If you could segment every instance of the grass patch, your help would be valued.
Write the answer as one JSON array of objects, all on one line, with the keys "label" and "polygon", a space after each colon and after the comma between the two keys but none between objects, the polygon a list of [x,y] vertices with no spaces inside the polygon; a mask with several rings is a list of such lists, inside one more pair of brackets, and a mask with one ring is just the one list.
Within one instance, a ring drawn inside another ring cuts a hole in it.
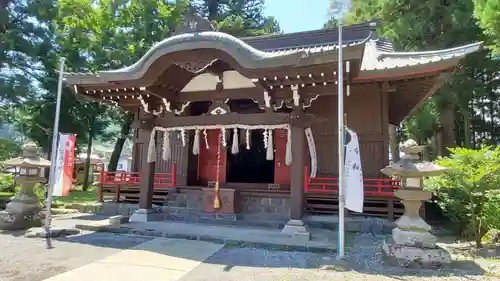
[{"label": "grass patch", "polygon": [[54,203],[63,205],[66,204],[81,203],[79,204],[93,203],[97,202],[97,191],[95,187],[89,187],[88,191],[83,191],[80,186],[77,187],[71,190],[68,196],[60,197],[54,197]]}]

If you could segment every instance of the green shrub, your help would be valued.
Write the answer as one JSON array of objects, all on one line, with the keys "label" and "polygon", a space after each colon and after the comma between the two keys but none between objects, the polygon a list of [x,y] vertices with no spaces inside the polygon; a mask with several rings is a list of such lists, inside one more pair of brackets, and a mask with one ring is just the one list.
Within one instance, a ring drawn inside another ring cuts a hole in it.
[{"label": "green shrub", "polygon": [[484,227],[487,231],[493,229],[500,229],[500,188],[495,190],[491,190],[486,192],[486,196],[487,200],[484,203],[483,209],[481,215],[480,213],[482,223]]},{"label": "green shrub", "polygon": [[449,169],[438,177],[432,177],[426,181],[426,189],[435,193],[438,205],[444,210],[446,215],[461,229],[463,234],[471,235],[475,238],[477,246],[481,248],[481,238],[484,233],[490,229],[498,227],[499,223],[498,212],[500,208],[500,147],[493,148],[489,146],[485,146],[477,150],[462,148],[458,148],[450,149],[451,153],[451,157],[440,158],[436,160],[436,164],[446,167]]},{"label": "green shrub", "polygon": [[14,181],[12,174],[0,174],[0,192],[15,192]]}]

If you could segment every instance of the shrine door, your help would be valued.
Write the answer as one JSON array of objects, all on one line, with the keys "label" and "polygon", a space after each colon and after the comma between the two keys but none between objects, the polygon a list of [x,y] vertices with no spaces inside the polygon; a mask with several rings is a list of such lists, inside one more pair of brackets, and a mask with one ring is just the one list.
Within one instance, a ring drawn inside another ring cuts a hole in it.
[{"label": "shrine door", "polygon": [[274,129],[275,134],[274,138],[275,146],[275,161],[274,184],[290,184],[290,167],[286,165],[285,161],[287,138],[287,129]]},{"label": "shrine door", "polygon": [[[274,184],[290,184],[290,166],[287,166],[285,161],[286,157],[287,132],[286,129],[276,129],[275,132],[275,174]],[[309,150],[307,140],[305,140],[304,153],[304,162],[306,166],[309,166]],[[293,153],[292,155],[292,162],[293,160]]]},{"label": "shrine door", "polygon": [[[216,181],[217,165],[217,152],[219,143],[220,130],[207,130],[207,137],[209,146],[208,150],[206,147],[205,140],[202,132],[200,132],[200,152],[198,158],[198,178],[201,184],[205,184],[209,181]],[[221,146],[220,153],[220,182],[226,182],[226,150]]]}]

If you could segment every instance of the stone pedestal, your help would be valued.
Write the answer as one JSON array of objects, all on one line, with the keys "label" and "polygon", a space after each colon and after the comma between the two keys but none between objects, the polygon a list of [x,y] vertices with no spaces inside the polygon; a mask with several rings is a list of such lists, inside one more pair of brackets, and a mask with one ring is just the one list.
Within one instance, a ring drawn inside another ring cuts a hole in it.
[{"label": "stone pedestal", "polygon": [[419,215],[419,210],[423,201],[431,198],[431,193],[417,189],[400,189],[395,191],[395,196],[401,199],[405,207],[405,213],[396,222],[397,228],[393,229],[392,238],[383,245],[382,249],[388,262],[397,265],[405,267],[437,267],[446,264],[451,263],[451,259],[449,253],[436,245],[437,238],[428,232],[431,228]]},{"label": "stone pedestal", "polygon": [[210,213],[233,214],[240,212],[240,207],[238,195],[238,191],[234,189],[224,188],[219,188],[219,198],[221,205],[219,209],[213,208],[213,202],[215,195],[215,189],[211,187],[206,188],[202,188],[203,196],[203,211]]},{"label": "stone pedestal", "polygon": [[42,225],[41,220],[41,213],[42,207],[37,196],[35,195],[33,190],[35,186],[39,181],[38,179],[31,179],[22,176],[17,178],[21,185],[21,189],[6,206],[5,210],[0,212],[0,230],[16,230],[27,229],[33,227],[38,227]]},{"label": "stone pedestal", "polygon": [[293,237],[301,241],[305,242],[310,240],[311,235],[302,220],[294,220],[292,219],[287,222],[282,231],[282,233],[290,234]]}]

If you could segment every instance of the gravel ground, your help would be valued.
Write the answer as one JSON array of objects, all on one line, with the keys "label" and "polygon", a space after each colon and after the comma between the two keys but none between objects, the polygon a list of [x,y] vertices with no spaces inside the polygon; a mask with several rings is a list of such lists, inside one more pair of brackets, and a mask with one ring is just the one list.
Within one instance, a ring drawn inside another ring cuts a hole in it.
[{"label": "gravel ground", "polygon": [[47,250],[45,244],[45,240],[38,238],[26,238],[20,233],[9,233],[7,234],[0,234],[0,281],[38,281],[52,276],[84,265],[116,253],[122,250],[136,246],[151,239],[144,237],[118,235],[107,233],[86,233],[72,237],[52,239],[53,249]]},{"label": "gravel ground", "polygon": [[[370,280],[434,280],[438,281],[453,280],[500,280],[500,274],[492,275],[483,274],[480,268],[469,262],[464,261],[447,270],[406,270],[384,265],[380,249],[384,236],[374,236],[367,233],[347,237],[347,260],[340,263],[336,261],[333,254],[321,254],[281,251],[274,249],[243,248],[227,247],[218,252],[192,271],[181,280],[186,281],[214,280],[221,281],[236,280],[240,281],[253,280],[263,281],[274,280],[280,281],[289,280],[351,280],[355,281]],[[151,239],[146,237],[130,236],[107,233],[85,233],[75,236],[53,240],[54,249],[46,250],[44,239],[26,238],[20,233],[0,234],[0,281],[37,281],[84,265],[138,245]],[[73,224],[71,218],[62,218],[57,223],[60,227]]]},{"label": "gravel ground", "polygon": [[353,280],[357,281],[366,280],[434,280],[438,281],[479,280],[500,280],[500,276],[485,276],[478,267],[473,266],[469,263],[460,264],[445,270],[406,270],[384,265],[380,249],[381,243],[385,237],[366,234],[361,234],[350,238],[349,245],[351,245],[347,251],[347,261],[338,263],[333,255],[269,250],[253,248],[224,248],[188,274],[181,281],[192,281],[209,280],[226,281],[235,280],[242,281],[251,280],[266,281],[274,280],[278,281],[291,280]]}]

